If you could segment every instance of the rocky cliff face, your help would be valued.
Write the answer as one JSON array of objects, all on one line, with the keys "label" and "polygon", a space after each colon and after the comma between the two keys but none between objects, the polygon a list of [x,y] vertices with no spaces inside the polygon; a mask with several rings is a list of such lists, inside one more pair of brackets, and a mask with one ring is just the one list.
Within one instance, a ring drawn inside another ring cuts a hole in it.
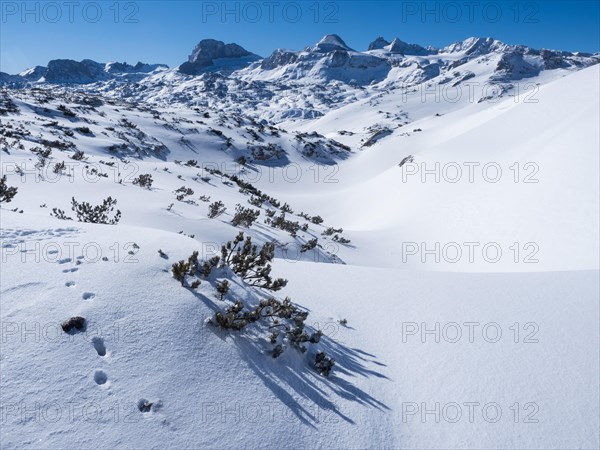
[{"label": "rocky cliff face", "polygon": [[[234,70],[239,69],[260,58],[256,55],[246,50],[238,44],[232,43],[226,44],[221,41],[210,39],[205,39],[198,43],[189,57],[188,61],[179,66],[179,71],[187,75],[198,75],[216,67],[228,68],[230,70]],[[226,59],[228,64],[219,64],[219,62],[223,63]]]},{"label": "rocky cliff face", "polygon": [[66,59],[58,59],[49,61],[48,66],[37,66],[22,72],[19,76],[24,80],[33,82],[42,81],[58,84],[86,84],[109,80],[116,76],[127,74],[148,74],[159,69],[165,69],[169,67],[161,64],[147,64],[139,62],[134,66],[128,64],[124,62],[101,63],[88,59],[77,61]]}]

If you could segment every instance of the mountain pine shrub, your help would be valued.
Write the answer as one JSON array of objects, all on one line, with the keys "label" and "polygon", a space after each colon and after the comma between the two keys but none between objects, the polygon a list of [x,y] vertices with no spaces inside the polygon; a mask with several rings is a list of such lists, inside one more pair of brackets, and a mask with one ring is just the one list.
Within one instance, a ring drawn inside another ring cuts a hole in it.
[{"label": "mountain pine shrub", "polygon": [[242,226],[248,229],[260,215],[260,211],[249,208],[245,208],[238,204],[236,207],[236,212],[231,222],[232,226]]},{"label": "mountain pine shrub", "polygon": [[218,201],[211,203],[209,206],[209,210],[208,217],[212,219],[217,217],[225,212],[226,210],[227,209],[222,201]]},{"label": "mountain pine shrub", "polygon": [[118,223],[121,217],[121,211],[117,209],[111,219],[110,215],[113,211],[118,201],[110,196],[103,200],[102,205],[93,206],[87,202],[77,202],[73,196],[72,201],[72,210],[76,213],[78,221],[83,222],[101,224],[109,224],[113,225]]},{"label": "mountain pine shrub", "polygon": [[229,281],[227,280],[223,280],[219,282],[217,282],[216,287],[217,292],[220,294],[220,300],[223,301],[223,297],[228,293],[229,289]]},{"label": "mountain pine shrub", "polygon": [[133,184],[139,186],[143,188],[151,189],[153,183],[153,179],[151,174],[140,174],[138,177],[133,180]]},{"label": "mountain pine shrub", "polygon": [[0,202],[10,203],[17,193],[18,188],[14,187],[9,187],[6,183],[6,174],[0,178]]},{"label": "mountain pine shrub", "polygon": [[248,284],[252,286],[276,291],[282,288],[287,284],[287,280],[281,278],[273,279],[271,275],[271,263],[274,257],[274,243],[270,242],[265,243],[258,251],[257,245],[253,245],[250,236],[244,238],[244,233],[240,232],[235,239],[222,246],[221,253],[221,264],[228,266]]}]

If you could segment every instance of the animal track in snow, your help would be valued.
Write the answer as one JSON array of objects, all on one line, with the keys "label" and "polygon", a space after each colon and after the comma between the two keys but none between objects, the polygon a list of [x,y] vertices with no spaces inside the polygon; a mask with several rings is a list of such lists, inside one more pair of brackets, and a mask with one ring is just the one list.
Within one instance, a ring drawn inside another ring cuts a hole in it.
[{"label": "animal track in snow", "polygon": [[140,411],[141,412],[150,412],[152,407],[153,403],[145,399],[140,399],[137,404],[138,408]]},{"label": "animal track in snow", "polygon": [[59,260],[58,259],[58,264],[62,264],[61,265],[72,261],[72,258],[64,258]]},{"label": "animal track in snow", "polygon": [[73,287],[77,284],[73,281],[69,281],[65,283],[65,286],[68,287]]},{"label": "animal track in snow", "polygon": [[103,385],[107,383],[108,378],[105,372],[101,370],[97,370],[94,374],[94,381],[99,385]]},{"label": "animal track in snow", "polygon": [[20,228],[16,229],[7,228],[0,231],[0,237],[5,243],[2,247],[7,247],[27,242],[33,242],[51,239],[58,237],[71,237],[76,236],[80,231],[76,228],[60,228],[52,229],[52,228],[37,230]]},{"label": "animal track in snow", "polygon": [[89,292],[84,292],[82,296],[83,299],[86,300],[93,300],[95,297],[95,293]]},{"label": "animal track in snow", "polygon": [[71,268],[69,269],[65,269],[64,268],[63,273],[76,272],[80,269],[76,268]]},{"label": "animal track in snow", "polygon": [[92,343],[99,356],[103,356],[102,357],[106,356],[106,347],[102,338],[98,337],[95,337],[92,339]]},{"label": "animal track in snow", "polygon": [[155,412],[159,411],[162,407],[162,401],[160,400],[154,401],[150,401],[144,398],[141,398],[137,403],[138,408],[142,413]]}]

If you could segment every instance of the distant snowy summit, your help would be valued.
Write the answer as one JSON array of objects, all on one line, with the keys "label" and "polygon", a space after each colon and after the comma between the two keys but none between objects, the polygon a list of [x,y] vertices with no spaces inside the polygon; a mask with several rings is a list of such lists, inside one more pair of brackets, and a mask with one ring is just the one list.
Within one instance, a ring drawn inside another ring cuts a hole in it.
[{"label": "distant snowy summit", "polygon": [[416,44],[409,44],[395,37],[390,43],[382,37],[379,37],[368,46],[368,51],[379,50],[383,50],[389,53],[395,53],[407,55],[426,55],[435,54],[436,50],[432,48],[425,48]]},{"label": "distant snowy summit", "polygon": [[365,52],[360,52],[352,49],[337,35],[333,34],[325,36],[313,46],[300,51],[278,49],[262,61],[259,67],[249,68],[251,78],[272,80],[274,76],[284,80],[328,80],[333,79],[354,84],[366,84],[383,79],[390,70],[391,66],[388,60]]},{"label": "distant snowy summit", "polygon": [[335,51],[355,51],[345,44],[342,38],[335,34],[331,34],[323,37],[312,49],[313,52],[323,53],[327,53]]},{"label": "distant snowy summit", "polygon": [[127,82],[152,81],[164,71],[186,77],[200,76],[213,73],[242,81],[295,82],[306,84],[334,81],[360,86],[386,81],[392,81],[397,78],[398,68],[412,68],[413,75],[403,75],[403,81],[420,82],[433,78],[475,59],[483,58],[482,62],[493,64],[492,75],[496,80],[509,81],[536,76],[543,70],[566,69],[576,70],[599,63],[600,54],[574,53],[544,49],[538,50],[520,45],[509,45],[490,37],[482,38],[472,37],[441,48],[408,43],[396,38],[389,41],[380,36],[369,44],[366,51],[353,50],[339,35],[331,34],[325,36],[315,44],[300,50],[277,49],[265,59],[235,43],[226,43],[213,39],[204,39],[197,44],[186,62],[173,69],[161,64],[100,63],[87,59],[79,62],[63,59],[50,61],[47,67],[39,66],[27,70],[18,75],[0,74],[0,84],[15,84],[42,82],[61,84],[88,84],[107,81]]},{"label": "distant snowy summit", "polygon": [[225,44],[224,42],[212,39],[206,39],[199,42],[194,49],[188,60],[179,66],[179,71],[184,74],[191,75],[198,75],[207,71],[222,70],[232,71],[241,69],[253,62],[263,58],[246,50],[238,44],[233,43]]},{"label": "distant snowy summit", "polygon": [[[58,59],[49,61],[48,66],[37,66],[26,70],[17,75],[10,75],[0,72],[0,82],[44,82],[56,84],[87,84],[110,80],[135,81],[151,74],[170,68],[164,64],[148,64],[140,62],[133,66],[124,62],[99,63],[90,59],[79,61],[67,59]],[[188,60],[179,66],[176,70],[185,75],[199,75],[203,73],[217,71],[230,73],[243,68],[254,62],[263,58],[246,50],[238,44],[233,43],[225,44],[224,42],[212,39],[206,39],[199,42],[193,50]]]},{"label": "distant snowy summit", "polygon": [[139,62],[134,66],[128,64],[124,62],[99,63],[89,59],[86,59],[79,62],[67,59],[59,59],[55,60],[51,60],[46,67],[42,66],[37,66],[21,73],[18,75],[28,81],[36,82],[85,84],[106,80],[119,76],[135,74],[148,74],[159,69],[168,69],[168,66],[163,64],[147,64]]}]

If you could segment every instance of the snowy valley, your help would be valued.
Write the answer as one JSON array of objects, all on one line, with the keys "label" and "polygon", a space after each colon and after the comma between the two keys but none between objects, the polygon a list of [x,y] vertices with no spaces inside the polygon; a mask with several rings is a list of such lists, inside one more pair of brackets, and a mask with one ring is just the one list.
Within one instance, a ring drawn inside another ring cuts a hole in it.
[{"label": "snowy valley", "polygon": [[536,49],[475,37],[439,49],[378,37],[363,52],[351,48],[335,34],[301,50],[279,49],[264,58],[237,44],[203,39],[178,68],[161,64],[55,60],[14,75],[0,72],[1,228],[1,447],[12,448],[599,448],[599,191],[600,55]]}]

